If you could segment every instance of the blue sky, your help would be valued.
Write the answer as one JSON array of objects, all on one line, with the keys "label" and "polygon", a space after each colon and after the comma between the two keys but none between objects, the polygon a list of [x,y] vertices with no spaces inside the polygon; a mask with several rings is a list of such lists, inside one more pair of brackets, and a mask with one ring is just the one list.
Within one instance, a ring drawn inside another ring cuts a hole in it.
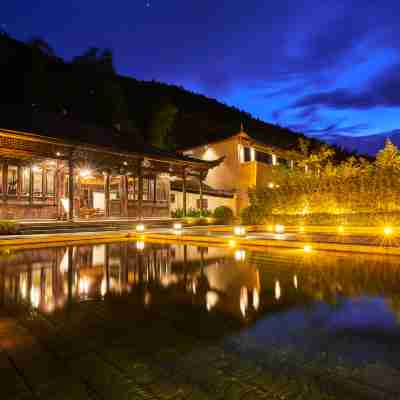
[{"label": "blue sky", "polygon": [[68,60],[91,46],[111,48],[114,53],[116,68],[122,74],[146,80],[152,79],[177,84],[243,109],[262,119],[311,134],[325,134],[364,135],[385,132],[400,128],[400,31],[398,24],[400,5],[398,1],[346,0],[269,1],[265,0],[148,0],[114,1],[72,0],[61,2],[45,0],[30,1],[15,0],[2,6],[0,25],[15,38],[26,40],[36,35],[45,38],[59,55]]}]

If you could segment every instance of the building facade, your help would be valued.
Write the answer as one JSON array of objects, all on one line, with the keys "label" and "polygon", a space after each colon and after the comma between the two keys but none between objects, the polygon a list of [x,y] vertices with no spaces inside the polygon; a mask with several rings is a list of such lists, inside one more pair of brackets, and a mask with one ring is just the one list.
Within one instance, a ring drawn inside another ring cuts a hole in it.
[{"label": "building facade", "polygon": [[216,189],[228,191],[235,193],[234,209],[233,210],[236,215],[240,214],[241,210],[249,205],[249,197],[248,193],[250,188],[269,186],[273,186],[273,169],[279,166],[285,166],[288,168],[293,168],[296,160],[300,158],[297,152],[282,149],[264,144],[251,138],[247,133],[242,131],[225,139],[184,150],[183,155],[207,161],[224,158],[222,162],[208,173],[205,184],[210,186]]},{"label": "building facade", "polygon": [[157,149],[147,145],[126,140],[121,132],[81,124],[63,117],[31,111],[29,114],[18,113],[11,119],[0,117],[0,219],[48,220],[46,219],[71,220],[97,218],[135,218],[154,217],[161,218],[170,216],[170,178],[188,176],[203,182],[210,168],[218,164],[193,159]]}]

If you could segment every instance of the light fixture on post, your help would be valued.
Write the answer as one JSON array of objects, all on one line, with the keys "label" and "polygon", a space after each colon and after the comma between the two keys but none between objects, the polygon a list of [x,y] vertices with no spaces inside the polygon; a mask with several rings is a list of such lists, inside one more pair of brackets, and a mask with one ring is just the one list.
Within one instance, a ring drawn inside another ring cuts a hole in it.
[{"label": "light fixture on post", "polygon": [[275,232],[281,234],[285,232],[285,226],[280,224],[276,224],[278,225],[275,225]]},{"label": "light fixture on post", "polygon": [[137,224],[136,227],[136,232],[143,233],[145,230],[145,225],[143,224]]},{"label": "light fixture on post", "polygon": [[246,235],[246,231],[245,227],[241,226],[235,226],[233,230],[235,236],[244,236]]},{"label": "light fixture on post", "polygon": [[183,227],[182,223],[174,223],[173,226],[173,232],[177,235],[181,235],[182,233]]}]

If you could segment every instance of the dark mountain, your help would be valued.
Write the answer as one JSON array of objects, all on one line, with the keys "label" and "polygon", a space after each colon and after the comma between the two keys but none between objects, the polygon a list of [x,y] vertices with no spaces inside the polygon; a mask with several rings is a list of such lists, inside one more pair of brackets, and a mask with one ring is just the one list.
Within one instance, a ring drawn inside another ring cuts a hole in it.
[{"label": "dark mountain", "polygon": [[[257,139],[268,144],[289,148],[297,145],[298,139],[304,135],[254,118],[248,113],[199,94],[193,93],[182,88],[153,81],[147,82],[116,74],[112,64],[112,53],[108,50],[92,48],[69,63],[57,57],[52,49],[43,41],[38,39],[28,44],[17,41],[3,33],[0,37],[0,75],[2,91],[0,98],[0,104],[20,104],[48,112],[61,113],[69,118],[108,127],[115,127],[127,136],[120,140],[130,140],[140,136],[142,140],[150,140],[149,128],[156,112],[165,104],[171,104],[178,109],[170,134],[168,145],[173,148],[182,148],[225,137],[238,132],[242,123],[247,132]],[[313,147],[322,144],[316,139],[311,139]],[[339,158],[345,157],[347,153],[339,152]]]},{"label": "dark mountain", "polygon": [[385,143],[385,139],[389,139],[400,148],[400,130],[392,130],[394,131],[384,132],[380,134],[365,136],[350,137],[338,135],[326,135],[319,138],[329,143],[341,147],[349,151],[355,151],[360,154],[367,154],[371,156],[375,156],[377,152],[383,148]]}]

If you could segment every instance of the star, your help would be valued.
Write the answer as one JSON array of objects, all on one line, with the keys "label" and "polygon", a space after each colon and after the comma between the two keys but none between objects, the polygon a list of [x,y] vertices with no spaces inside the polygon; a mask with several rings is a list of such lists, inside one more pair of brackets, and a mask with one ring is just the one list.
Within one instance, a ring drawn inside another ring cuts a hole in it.
[{"label": "star", "polygon": [[151,4],[150,4],[149,0],[146,4],[146,7],[149,8]]}]

